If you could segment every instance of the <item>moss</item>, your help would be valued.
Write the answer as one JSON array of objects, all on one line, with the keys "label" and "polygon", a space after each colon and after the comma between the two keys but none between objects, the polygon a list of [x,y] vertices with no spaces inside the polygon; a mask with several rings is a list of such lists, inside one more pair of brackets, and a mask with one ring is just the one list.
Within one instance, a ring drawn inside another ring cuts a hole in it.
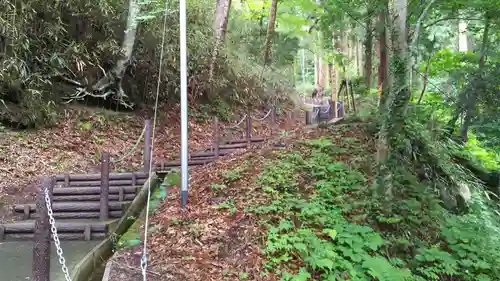
[{"label": "moss", "polygon": [[[117,248],[121,249],[134,246],[140,244],[141,240],[141,235],[143,231],[143,227],[145,219],[146,212],[146,208],[144,208],[139,217],[135,221],[129,229],[119,239],[117,244]],[[180,175],[178,171],[172,171],[166,175],[163,182],[160,186],[151,196],[149,203],[150,214],[155,212],[155,211],[163,200],[167,197],[167,187],[172,186],[178,186],[180,183]]]}]

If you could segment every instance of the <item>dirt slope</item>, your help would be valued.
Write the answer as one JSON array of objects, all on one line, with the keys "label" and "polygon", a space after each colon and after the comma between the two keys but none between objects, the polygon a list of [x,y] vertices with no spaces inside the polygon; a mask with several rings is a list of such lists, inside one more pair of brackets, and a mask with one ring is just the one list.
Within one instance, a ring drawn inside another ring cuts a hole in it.
[{"label": "dirt slope", "polygon": [[[112,159],[119,159],[134,147],[143,130],[144,118],[134,115],[103,110],[78,107],[68,107],[64,112],[64,117],[58,125],[53,128],[29,132],[24,131],[18,132],[9,131],[0,133],[0,222],[9,213],[8,208],[11,204],[29,201],[33,200],[36,189],[33,184],[37,176],[61,173],[94,173],[99,172],[100,151],[109,151]],[[167,110],[160,110],[155,133],[154,154],[155,161],[162,160],[172,160],[178,158],[180,146],[180,132],[179,107]],[[189,122],[190,144],[190,151],[196,151],[204,147],[208,147],[212,144],[213,125],[212,121],[191,116]],[[141,142],[131,156],[112,166],[113,171],[133,171],[142,168],[142,156],[143,142]],[[266,121],[254,123],[254,131],[256,135],[268,134],[269,130]],[[242,136],[244,121],[239,129],[225,130],[225,134],[235,137]],[[255,112],[255,116],[264,116],[263,112]],[[238,120],[241,115],[235,114],[234,119]],[[228,126],[233,123],[220,123]]]},{"label": "dirt slope", "polygon": [[[269,204],[269,198],[256,183],[256,178],[264,168],[263,163],[273,158],[280,148],[267,147],[251,150],[227,157],[203,167],[195,168],[191,174],[189,206],[184,211],[179,208],[179,191],[175,187],[168,191],[169,195],[154,215],[148,244],[149,254],[149,268],[148,281],[191,280],[196,281],[247,280],[279,280],[277,276],[261,274],[263,266],[266,261],[261,251],[263,234],[262,226],[258,224],[259,218],[253,214],[245,211],[246,207]],[[140,281],[142,277],[139,264],[142,252],[142,245],[119,251],[112,259],[112,268],[110,281]],[[303,131],[299,128],[296,132],[284,137],[285,149],[291,149],[298,140],[315,138],[330,131],[316,130]],[[238,180],[219,190],[212,184],[222,184],[226,173],[239,173]],[[338,144],[343,138],[357,133],[352,131],[344,131],[333,137]]]}]

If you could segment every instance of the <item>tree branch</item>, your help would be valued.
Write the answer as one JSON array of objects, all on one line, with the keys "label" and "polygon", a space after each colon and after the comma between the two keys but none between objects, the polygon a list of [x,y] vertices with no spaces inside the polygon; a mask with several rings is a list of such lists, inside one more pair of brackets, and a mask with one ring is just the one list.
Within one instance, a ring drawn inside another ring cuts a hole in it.
[{"label": "tree branch", "polygon": [[311,26],[308,31],[309,34],[313,31],[318,23],[319,23],[320,19],[319,17],[317,18],[316,18],[314,22]]},{"label": "tree branch", "polygon": [[416,43],[418,39],[418,38],[422,23],[428,12],[428,11],[432,5],[436,0],[431,0],[422,12],[419,18],[418,18],[414,34],[410,47],[412,49],[416,47]]},{"label": "tree branch", "polygon": [[446,17],[434,21],[422,27],[424,28],[424,29],[437,24],[438,23],[445,21],[452,20],[482,20],[477,18],[458,17]]},{"label": "tree branch", "polygon": [[430,8],[434,3],[437,0],[430,0],[420,15],[417,21],[415,30],[410,46],[409,46],[411,62],[410,60],[409,85],[410,92],[412,89],[412,76],[415,63],[416,65],[416,60],[415,56],[418,38],[422,23],[426,16]]}]

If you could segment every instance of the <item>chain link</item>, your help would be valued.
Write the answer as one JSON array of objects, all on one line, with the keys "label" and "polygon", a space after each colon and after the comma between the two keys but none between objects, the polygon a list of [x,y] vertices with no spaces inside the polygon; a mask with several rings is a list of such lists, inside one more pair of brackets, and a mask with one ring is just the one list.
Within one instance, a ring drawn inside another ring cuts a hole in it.
[{"label": "chain link", "polygon": [[50,198],[49,191],[46,187],[44,191],[45,195],[45,201],[48,212],[49,220],[49,222],[51,226],[51,230],[54,242],[55,245],[57,250],[58,260],[61,266],[66,281],[72,281],[67,268],[65,259],[63,255],[63,251],[61,247],[60,242],[58,235],[54,217],[53,216],[53,212],[51,204],[51,200]]}]

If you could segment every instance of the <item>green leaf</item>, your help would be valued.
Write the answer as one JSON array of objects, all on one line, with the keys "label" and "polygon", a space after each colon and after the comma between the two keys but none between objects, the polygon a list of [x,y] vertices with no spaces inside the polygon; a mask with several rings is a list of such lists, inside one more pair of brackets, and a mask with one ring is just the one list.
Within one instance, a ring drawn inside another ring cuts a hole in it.
[{"label": "green leaf", "polygon": [[315,266],[320,268],[329,269],[329,270],[333,269],[334,265],[333,261],[329,259],[317,259],[319,260],[315,260]]},{"label": "green leaf", "polygon": [[334,240],[335,240],[335,239],[337,235],[337,231],[334,229],[324,229],[323,232],[324,233],[328,234],[331,239]]}]

